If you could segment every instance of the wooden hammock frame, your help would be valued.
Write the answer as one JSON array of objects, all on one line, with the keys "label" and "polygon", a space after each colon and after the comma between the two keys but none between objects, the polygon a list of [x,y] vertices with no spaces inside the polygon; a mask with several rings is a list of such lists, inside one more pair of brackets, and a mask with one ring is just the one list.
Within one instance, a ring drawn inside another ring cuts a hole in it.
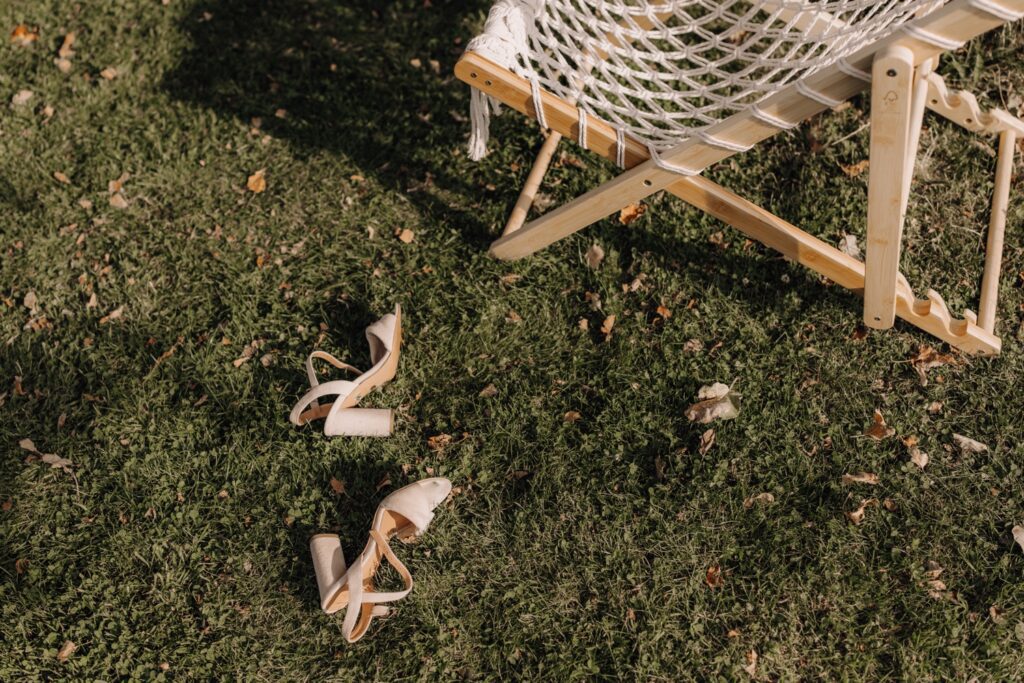
[{"label": "wooden hammock frame", "polygon": [[[896,316],[966,352],[983,355],[998,355],[1001,343],[994,331],[999,277],[1016,139],[1024,136],[1024,121],[998,109],[983,111],[971,93],[949,91],[932,68],[940,54],[1024,15],[1024,0],[955,0],[912,22],[913,30],[900,30],[850,56],[842,66],[829,67],[784,88],[759,103],[760,117],[748,110],[734,114],[707,129],[705,136],[691,138],[660,154],[661,164],[651,159],[645,144],[627,134],[623,156],[626,172],[523,226],[525,219],[561,136],[578,139],[580,117],[576,105],[542,89],[539,98],[550,130],[503,234],[490,248],[491,255],[507,261],[524,257],[662,189],[846,288],[864,296],[864,323],[879,330],[891,327]],[[682,175],[663,167],[703,169],[780,132],[781,128],[766,121],[801,122],[864,90],[871,84],[871,134],[866,256],[863,263],[700,175]],[[925,299],[918,299],[899,270],[900,244],[923,113],[926,107],[972,132],[999,136],[995,182],[978,314],[966,310],[961,318],[953,318],[939,293],[929,289]],[[466,52],[454,68],[459,79],[528,116],[537,118],[530,82],[475,52]],[[587,149],[614,161],[619,154],[617,130],[595,117],[587,117]]]}]

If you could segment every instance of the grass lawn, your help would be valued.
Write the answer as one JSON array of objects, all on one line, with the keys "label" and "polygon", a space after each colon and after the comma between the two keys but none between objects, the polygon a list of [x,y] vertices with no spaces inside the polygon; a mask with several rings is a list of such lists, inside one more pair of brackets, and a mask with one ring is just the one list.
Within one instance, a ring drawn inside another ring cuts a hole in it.
[{"label": "grass lawn", "polygon": [[[0,5],[0,415],[0,679],[333,680],[1019,680],[1024,674],[1024,556],[1010,532],[1023,519],[1023,197],[1018,183],[1011,198],[1000,322],[1004,354],[990,361],[957,357],[920,379],[910,360],[922,345],[949,348],[908,325],[863,335],[860,300],[673,199],[654,197],[643,217],[627,227],[609,219],[525,261],[503,264],[486,256],[539,146],[537,128],[513,113],[496,120],[491,156],[478,165],[465,158],[469,91],[450,74],[464,44],[481,27],[488,1],[417,0],[389,3],[325,0],[38,0]],[[904,270],[917,292],[936,287],[956,312],[975,307],[995,159],[990,142],[928,117],[907,230]],[[867,157],[866,99],[711,169],[707,175],[835,244],[848,232],[863,240],[867,173],[843,172]],[[397,548],[416,578],[416,589],[358,645],[343,642],[340,617],[321,614],[307,544],[312,533],[335,530],[350,558],[362,547],[375,506],[388,491],[430,474],[450,477],[459,490],[418,545]],[[406,308],[407,332],[398,377],[362,405],[397,409],[392,439],[332,439],[286,421],[292,402],[306,389],[303,356],[318,347],[364,367],[369,359],[362,329],[399,302]],[[1019,108],[1024,90],[1024,27],[1017,25],[973,42],[941,65],[951,84],[981,93],[983,103]],[[566,143],[543,191],[557,204],[612,176],[615,170]],[[731,383],[742,396],[739,418],[700,426],[683,416],[702,384]],[[863,435],[877,408],[896,434],[878,442]],[[23,438],[73,464],[54,468],[18,445]],[[21,22],[39,32],[26,47],[5,38]],[[988,445],[975,454],[954,446],[955,432]],[[931,456],[924,470],[912,463],[904,438]],[[607,253],[596,271],[583,258],[594,242]],[[246,190],[247,176],[265,168],[266,191]],[[843,484],[842,476],[876,473],[878,484]],[[60,66],[54,61],[68,31],[77,37]],[[871,498],[860,525],[846,517]]]}]

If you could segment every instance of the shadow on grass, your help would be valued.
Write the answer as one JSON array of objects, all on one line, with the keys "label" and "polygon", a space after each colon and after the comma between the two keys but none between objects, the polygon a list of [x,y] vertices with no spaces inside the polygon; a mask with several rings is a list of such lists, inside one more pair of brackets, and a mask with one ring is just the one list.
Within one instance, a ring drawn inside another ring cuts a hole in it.
[{"label": "shadow on grass", "polygon": [[[466,30],[458,18],[485,11],[488,3],[418,2],[379,3],[301,0],[225,0],[210,7],[198,4],[187,16],[184,29],[194,44],[163,84],[172,95],[247,122],[259,116],[266,132],[293,145],[299,154],[311,156],[320,151],[342,153],[354,163],[352,173],[370,174],[385,188],[405,194],[426,215],[446,215],[455,228],[480,243],[488,242],[487,228],[473,215],[454,209],[425,188],[437,186],[469,197],[480,192],[460,173],[438,162],[463,143],[468,130],[464,125],[444,125],[468,107],[468,92],[450,73],[463,47]],[[418,59],[419,69],[410,63]]]}]

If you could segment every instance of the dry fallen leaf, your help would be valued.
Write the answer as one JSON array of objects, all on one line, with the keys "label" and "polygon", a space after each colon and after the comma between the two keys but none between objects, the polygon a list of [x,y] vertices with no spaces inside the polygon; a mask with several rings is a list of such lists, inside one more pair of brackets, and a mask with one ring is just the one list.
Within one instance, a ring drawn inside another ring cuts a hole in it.
[{"label": "dry fallen leaf", "polygon": [[41,454],[40,459],[43,463],[48,464],[53,468],[59,468],[65,471],[69,471],[69,468],[73,466],[73,462],[65,458],[60,457],[55,454]]},{"label": "dry fallen leaf", "polygon": [[712,565],[706,570],[705,581],[710,588],[715,589],[722,587],[724,583],[721,570],[718,565]]},{"label": "dry fallen leaf", "polygon": [[742,667],[745,672],[752,677],[755,677],[758,660],[758,654],[755,650],[751,650],[746,653],[746,658],[747,664]]},{"label": "dry fallen leaf", "polygon": [[404,229],[398,234],[398,239],[402,242],[406,244],[412,243],[415,237],[415,235],[413,231],[409,229]]},{"label": "dry fallen leaf", "polygon": [[499,393],[497,389],[492,382],[479,392],[479,397],[486,398],[490,398],[495,396]]},{"label": "dry fallen leaf", "polygon": [[876,498],[869,498],[862,501],[859,507],[854,511],[844,513],[849,520],[855,525],[859,525],[864,519],[866,509],[869,507],[877,506],[878,502]]},{"label": "dry fallen leaf", "polygon": [[601,246],[595,243],[589,247],[585,255],[585,259],[588,266],[592,269],[598,269],[605,256],[605,252]]},{"label": "dry fallen leaf", "polygon": [[1005,622],[1005,618],[1003,615],[1003,610],[996,605],[991,605],[989,609],[989,613],[990,617],[995,624],[1001,624]]},{"label": "dry fallen leaf", "polygon": [[843,237],[840,239],[838,247],[841,252],[854,258],[861,259],[861,251],[858,244],[856,236],[854,235],[844,233]]},{"label": "dry fallen leaf", "polygon": [[954,443],[964,454],[971,453],[975,454],[985,452],[989,450],[988,445],[961,435],[954,433],[952,438]]},{"label": "dry fallen leaf", "polygon": [[755,505],[769,505],[773,503],[775,499],[774,495],[769,492],[765,492],[749,497],[743,501],[743,508],[750,510]]},{"label": "dry fallen leaf", "polygon": [[344,482],[334,477],[330,478],[330,486],[336,495],[342,495],[345,493],[346,487]]},{"label": "dry fallen leaf", "polygon": [[116,308],[106,315],[102,317],[99,321],[100,324],[106,324],[110,322],[121,318],[125,309],[123,305]]},{"label": "dry fallen leaf", "polygon": [[622,225],[629,225],[643,216],[646,211],[647,207],[644,203],[635,203],[625,207],[620,211],[619,220]]},{"label": "dry fallen leaf", "polygon": [[1024,526],[1016,525],[1012,529],[1012,535],[1015,542],[1024,550]]},{"label": "dry fallen leaf", "polygon": [[114,67],[107,67],[100,72],[100,76],[106,80],[112,80],[117,77],[118,73]]},{"label": "dry fallen leaf", "polygon": [[60,649],[57,654],[57,659],[62,663],[66,662],[71,656],[77,648],[76,644],[70,640],[66,640]]},{"label": "dry fallen leaf", "polygon": [[942,412],[943,407],[943,403],[940,401],[933,401],[928,405],[927,410],[930,414],[937,414]]},{"label": "dry fallen leaf", "polygon": [[25,24],[20,24],[15,27],[11,34],[11,41],[19,46],[26,47],[37,41],[39,36],[37,32],[30,29]]},{"label": "dry fallen leaf", "polygon": [[847,176],[852,178],[858,176],[869,168],[869,160],[866,159],[851,165],[846,165],[840,164],[841,169]]},{"label": "dry fallen leaf", "polygon": [[941,354],[929,345],[925,344],[920,346],[916,355],[909,360],[918,374],[921,386],[926,386],[928,382],[927,377],[927,370],[947,364],[955,362],[955,358],[951,355],[947,354]]},{"label": "dry fallen leaf", "polygon": [[259,169],[249,176],[245,187],[254,193],[260,193],[264,192],[266,188],[265,169]]},{"label": "dry fallen leaf", "polygon": [[74,55],[73,45],[76,39],[76,34],[73,32],[69,32],[64,37],[61,45],[58,51],[58,56],[62,58],[69,58]]},{"label": "dry fallen leaf", "polygon": [[907,447],[910,458],[913,463],[922,469],[929,463],[929,455],[918,448],[918,441],[915,436],[911,436],[903,439],[903,444]]},{"label": "dry fallen leaf", "polygon": [[39,452],[34,443],[31,439],[25,438],[19,441],[19,446],[23,449],[35,453]]},{"label": "dry fallen leaf", "polygon": [[60,171],[55,171],[52,176],[58,181],[64,184],[70,184],[71,181],[67,175]]},{"label": "dry fallen leaf", "polygon": [[29,310],[30,314],[34,315],[38,310],[38,298],[36,294],[32,289],[25,294],[23,301],[23,306]]},{"label": "dry fallen leaf", "polygon": [[443,433],[427,438],[427,444],[430,449],[434,451],[440,451],[451,443],[452,439],[452,435]]},{"label": "dry fallen leaf", "polygon": [[33,91],[25,89],[18,91],[11,99],[11,105],[14,107],[18,107],[23,106],[29,102],[34,95]]},{"label": "dry fallen leaf", "polygon": [[844,474],[841,480],[843,485],[851,485],[861,483],[871,485],[879,485],[879,478],[877,474],[866,472],[859,472],[861,473],[849,474]]},{"label": "dry fallen leaf", "polygon": [[616,316],[613,314],[607,316],[603,322],[600,331],[605,337],[605,341],[610,340],[616,320]]},{"label": "dry fallen leaf", "polygon": [[114,208],[121,209],[126,209],[129,204],[124,195],[120,193],[116,193],[109,197],[109,205]]},{"label": "dry fallen leaf", "polygon": [[666,320],[672,317],[672,311],[663,305],[659,305],[656,309],[656,314]]},{"label": "dry fallen leaf", "polygon": [[714,428],[710,428],[704,432],[701,436],[698,448],[698,453],[702,456],[706,454],[714,445],[716,436]]},{"label": "dry fallen leaf", "polygon": [[873,414],[872,423],[865,431],[865,435],[876,440],[882,440],[895,434],[895,430],[887,425],[881,412],[876,409]]},{"label": "dry fallen leaf", "polygon": [[563,417],[563,421],[567,423],[573,423],[578,421],[582,418],[581,414],[577,411],[567,411]]},{"label": "dry fallen leaf", "polygon": [[732,391],[728,385],[717,382],[711,385],[702,386],[699,391],[697,402],[688,407],[685,414],[690,421],[705,424],[717,419],[727,420],[736,418],[738,414],[738,399],[741,395]]}]

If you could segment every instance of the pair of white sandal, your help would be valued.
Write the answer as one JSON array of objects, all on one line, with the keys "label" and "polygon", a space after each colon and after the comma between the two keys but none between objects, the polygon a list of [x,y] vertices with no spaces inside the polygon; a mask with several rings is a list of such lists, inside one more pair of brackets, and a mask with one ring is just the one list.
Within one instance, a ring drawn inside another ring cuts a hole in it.
[{"label": "pair of white sandal", "polygon": [[[351,643],[360,639],[366,632],[373,618],[387,614],[388,607],[382,604],[397,601],[408,595],[414,585],[411,574],[390,548],[390,539],[396,537],[406,543],[423,534],[434,516],[434,511],[448,496],[452,487],[451,482],[444,478],[430,478],[415,482],[387,496],[380,504],[372,522],[368,541],[363,551],[347,569],[339,537],[332,534],[318,534],[311,539],[310,546],[323,611],[328,615],[347,607],[342,629],[344,637]],[[374,576],[385,558],[404,580],[404,590],[390,592],[374,592]]]},{"label": "pair of white sandal", "polygon": [[[386,614],[388,608],[382,604],[402,599],[412,590],[413,580],[407,568],[395,555],[390,546],[390,539],[396,536],[405,543],[422,534],[431,522],[435,508],[447,498],[452,488],[451,482],[443,478],[430,478],[413,483],[387,496],[380,504],[374,517],[366,546],[352,565],[346,567],[339,536],[332,534],[317,534],[310,540],[310,547],[323,611],[329,615],[348,607],[343,624],[343,634],[348,642],[355,642],[364,635],[374,617]],[[293,407],[289,420],[299,426],[324,417],[324,433],[328,436],[390,436],[393,425],[393,411],[389,409],[355,408],[358,401],[373,389],[389,381],[395,376],[399,359],[402,333],[402,314],[400,305],[396,305],[394,313],[386,315],[366,329],[372,367],[363,372],[323,351],[315,351],[306,359],[306,370],[311,389]],[[389,592],[374,592],[374,578],[383,558],[403,577],[405,590]],[[314,360],[323,360],[337,368],[358,374],[356,380],[334,380],[321,383],[314,369]],[[329,404],[321,404],[320,399],[331,396],[336,398]]]},{"label": "pair of white sandal", "polygon": [[[307,359],[305,366],[311,388],[292,409],[289,419],[294,424],[300,426],[324,417],[324,433],[328,436],[362,436],[381,437],[390,436],[393,428],[393,411],[389,409],[359,408],[353,407],[371,390],[388,382],[395,376],[399,359],[402,331],[402,314],[400,305],[396,305],[394,313],[386,315],[366,329],[366,337],[370,348],[371,368],[364,372],[323,351],[313,351]],[[321,383],[314,368],[314,360],[323,360],[337,368],[358,374],[355,380],[334,380]],[[331,404],[320,404],[320,399],[330,396],[336,397]]]}]

